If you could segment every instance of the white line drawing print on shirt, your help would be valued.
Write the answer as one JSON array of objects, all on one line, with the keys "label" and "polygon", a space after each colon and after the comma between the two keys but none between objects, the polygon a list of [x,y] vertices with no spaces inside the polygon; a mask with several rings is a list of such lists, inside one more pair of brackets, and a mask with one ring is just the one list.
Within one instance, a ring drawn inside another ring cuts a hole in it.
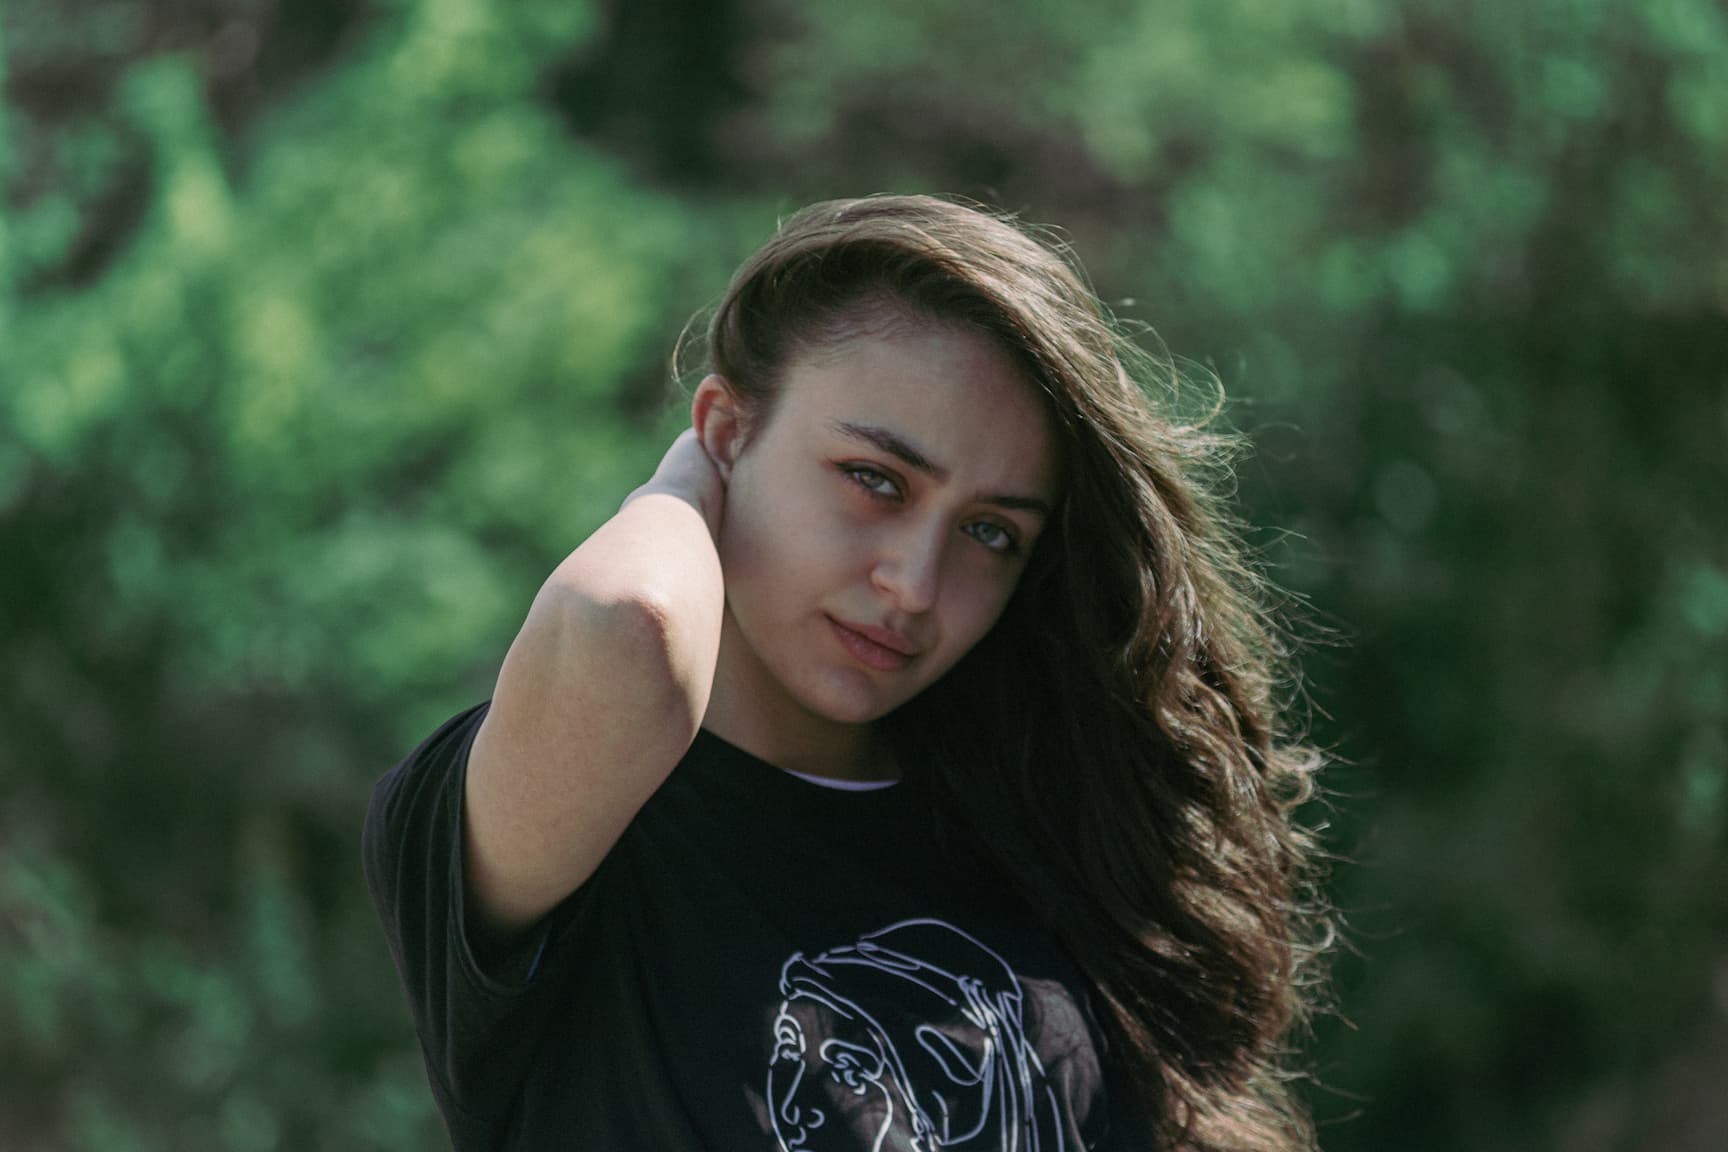
[{"label": "white line drawing print on shirt", "polygon": [[773,1055],[768,1071],[768,1108],[781,1152],[820,1152],[825,1148],[909,1149],[918,1152],[963,1148],[994,1152],[1064,1152],[1063,1122],[1055,1094],[1025,1032],[1023,989],[1014,970],[996,953],[954,925],[936,919],[908,919],[811,957],[797,952],[781,967],[780,989],[783,999],[775,1022]]}]

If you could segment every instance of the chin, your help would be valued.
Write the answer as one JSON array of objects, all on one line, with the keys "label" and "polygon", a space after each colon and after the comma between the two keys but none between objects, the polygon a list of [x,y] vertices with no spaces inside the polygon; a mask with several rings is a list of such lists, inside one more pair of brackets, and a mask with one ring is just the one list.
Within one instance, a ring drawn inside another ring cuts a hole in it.
[{"label": "chin", "polygon": [[823,678],[808,686],[808,690],[797,694],[800,702],[810,712],[836,723],[858,725],[873,723],[903,704],[906,699],[899,693],[888,694],[858,681],[848,674]]},{"label": "chin", "polygon": [[803,701],[806,708],[813,713],[835,723],[851,725],[864,725],[872,723],[893,710],[897,703],[887,703],[855,694],[817,694]]}]

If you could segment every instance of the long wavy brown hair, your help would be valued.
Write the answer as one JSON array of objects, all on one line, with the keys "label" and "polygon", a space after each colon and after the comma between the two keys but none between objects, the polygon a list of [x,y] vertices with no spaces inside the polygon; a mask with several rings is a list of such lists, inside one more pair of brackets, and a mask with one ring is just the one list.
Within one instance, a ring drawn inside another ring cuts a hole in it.
[{"label": "long wavy brown hair", "polygon": [[1116,1147],[1283,1151],[1314,1147],[1313,1129],[1291,1087],[1289,1038],[1313,1005],[1331,920],[1317,893],[1315,836],[1295,819],[1323,759],[1288,722],[1295,680],[1268,588],[1247,555],[1222,496],[1236,443],[1212,417],[1181,420],[1171,404],[1176,366],[1113,321],[1061,244],[1045,233],[978,206],[943,198],[887,196],[816,204],[794,214],[739,270],[708,320],[704,369],[727,377],[755,422],[768,420],[785,366],[798,353],[832,348],[882,322],[957,325],[995,338],[1045,397],[1061,435],[1063,498],[1001,620],[947,676],[882,721],[904,764],[927,766],[944,825],[1014,881],[1089,977],[1102,1003]]}]

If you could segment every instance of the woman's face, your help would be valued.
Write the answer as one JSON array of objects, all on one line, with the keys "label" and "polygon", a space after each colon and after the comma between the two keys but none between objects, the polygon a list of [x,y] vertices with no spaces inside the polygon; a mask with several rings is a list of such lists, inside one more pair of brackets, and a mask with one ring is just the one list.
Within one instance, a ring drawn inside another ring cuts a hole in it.
[{"label": "woman's face", "polygon": [[958,327],[910,326],[858,337],[789,363],[772,415],[733,459],[719,548],[726,583],[727,617],[719,668],[769,717],[784,708],[841,724],[867,724],[909,700],[945,673],[988,632],[1003,611],[1058,497],[1057,445],[1044,405],[1005,352],[987,337]]},{"label": "woman's face", "polygon": [[799,999],[784,1004],[774,1024],[774,1052],[768,1074],[768,1098],[771,1122],[782,1148],[791,1152],[816,1152],[821,1149],[857,1148],[862,1137],[875,1136],[872,1147],[881,1147],[895,1117],[894,1086],[886,1081],[889,1072],[879,1044],[868,1028],[814,1001]]}]

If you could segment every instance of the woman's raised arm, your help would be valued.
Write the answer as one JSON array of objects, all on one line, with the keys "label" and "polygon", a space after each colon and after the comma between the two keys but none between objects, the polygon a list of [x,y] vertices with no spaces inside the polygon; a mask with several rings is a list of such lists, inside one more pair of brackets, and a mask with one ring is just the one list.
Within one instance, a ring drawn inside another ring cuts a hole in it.
[{"label": "woman's raised arm", "polygon": [[469,928],[481,940],[501,944],[532,924],[590,877],[635,815],[680,760],[694,738],[707,706],[715,671],[725,599],[717,546],[725,484],[692,430],[671,445],[652,479],[559,565],[541,588],[502,666],[491,707],[472,745],[465,786],[464,850]]}]

